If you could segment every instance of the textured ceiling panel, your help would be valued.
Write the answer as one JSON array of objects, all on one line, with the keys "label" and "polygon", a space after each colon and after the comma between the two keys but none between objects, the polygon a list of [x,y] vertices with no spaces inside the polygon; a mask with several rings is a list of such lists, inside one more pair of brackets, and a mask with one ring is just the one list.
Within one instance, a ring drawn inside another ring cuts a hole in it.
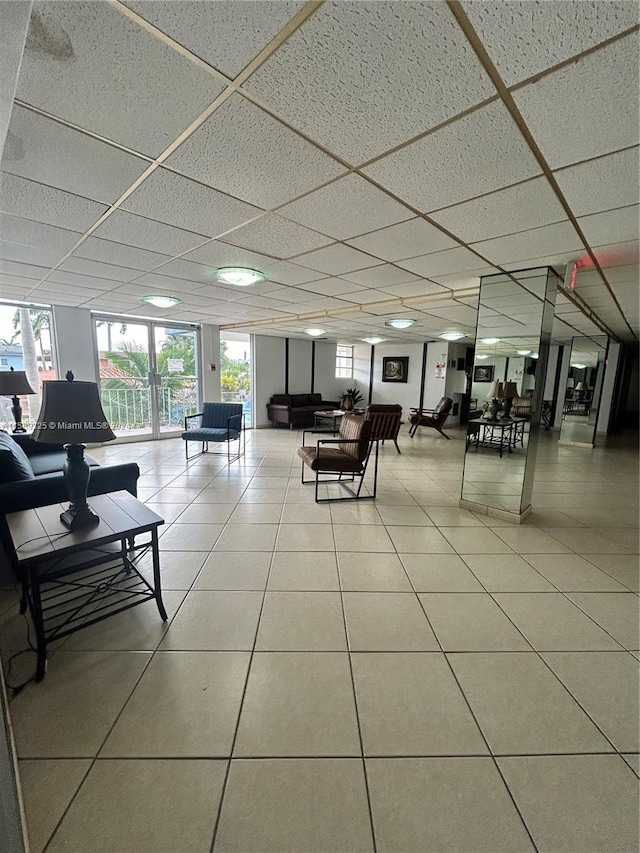
[{"label": "textured ceiling panel", "polygon": [[219,241],[214,240],[199,248],[184,255],[182,259],[205,264],[213,268],[224,266],[244,266],[264,271],[265,264],[273,263],[272,259],[264,255]]},{"label": "textured ceiling panel", "polygon": [[75,232],[10,215],[0,213],[0,237],[4,240],[28,246],[34,246],[59,251],[62,256],[73,247],[81,236],[81,232]]},{"label": "textured ceiling panel", "polygon": [[327,278],[301,285],[299,289],[311,293],[332,296],[338,296],[349,293],[354,293],[366,289],[362,286],[344,279],[334,278]]},{"label": "textured ceiling panel", "polygon": [[524,139],[502,102],[495,102],[376,162],[364,170],[369,175],[419,210],[425,212],[452,205],[478,195],[493,191],[541,173],[540,168]]},{"label": "textured ceiling panel", "polygon": [[574,251],[579,254],[585,252],[585,248],[574,227],[569,221],[545,226],[494,239],[473,244],[473,248],[489,260],[498,265],[540,258],[545,252],[551,255],[563,251]]},{"label": "textured ceiling panel", "polygon": [[477,269],[481,261],[476,255],[465,248],[462,247],[398,262],[400,266],[427,278],[453,273],[458,273]]},{"label": "textured ceiling panel", "polygon": [[84,258],[123,267],[128,267],[135,270],[149,270],[169,260],[169,256],[162,254],[128,246],[118,243],[89,236],[78,248],[74,253],[74,257]]},{"label": "textured ceiling panel", "polygon": [[198,68],[171,48],[149,34],[106,3],[57,1],[35,3],[18,85],[19,98],[84,128],[151,156],[156,156],[195,119],[222,90],[222,86],[207,72]]},{"label": "textured ceiling panel", "polygon": [[125,202],[123,207],[128,210],[184,229],[201,232],[213,237],[250,220],[261,213],[259,209],[190,180],[162,169],[157,169]]},{"label": "textured ceiling panel", "polygon": [[[362,162],[434,126],[495,93],[486,75],[444,3],[343,2],[325,4],[248,81],[247,88],[292,124],[354,164]],[[381,69],[386,78],[381,86]]]},{"label": "textured ceiling panel", "polygon": [[224,236],[224,242],[244,247],[254,251],[274,256],[281,259],[285,259],[327,245],[332,242],[330,238],[299,225],[281,218],[275,214],[267,215],[236,230]]},{"label": "textured ceiling panel", "polygon": [[378,265],[380,261],[350,247],[339,244],[335,244],[325,248],[297,257],[295,263],[333,275],[338,275],[353,271]]},{"label": "textured ceiling panel", "polygon": [[252,1],[236,2],[195,2],[189,0],[178,3],[165,0],[127,0],[126,5],[209,64],[228,76],[233,78],[271,41],[297,11],[304,6],[304,2],[285,2],[269,3]]},{"label": "textured ceiling panel", "polygon": [[18,243],[8,242],[4,240],[0,242],[0,259],[4,261],[12,261],[40,265],[44,267],[48,267],[53,266],[61,260],[65,253],[56,249],[32,245],[28,246]]},{"label": "textured ceiling panel", "polygon": [[167,165],[187,175],[262,208],[271,209],[312,189],[344,172],[343,166],[276,120],[236,94],[221,106],[167,161]]},{"label": "textured ceiling panel", "polygon": [[638,38],[637,32],[513,93],[515,100],[549,165],[554,169],[637,144],[639,135],[638,122]]},{"label": "textured ceiling panel", "polygon": [[60,269],[97,277],[105,279],[112,279],[115,281],[127,281],[139,275],[139,270],[104,263],[78,257],[72,256],[64,262]]},{"label": "textured ceiling panel", "polygon": [[357,175],[350,175],[285,206],[279,211],[282,215],[341,240],[345,239],[406,220],[412,216],[412,212],[378,189]]},{"label": "textured ceiling panel", "polygon": [[204,235],[169,226],[163,223],[118,209],[112,213],[109,217],[93,234],[98,237],[160,253],[175,254],[180,254],[203,243],[208,238]]},{"label": "textured ceiling panel", "polygon": [[323,276],[320,272],[308,269],[286,261],[270,262],[270,263],[261,267],[261,271],[265,272],[271,280],[279,282],[286,285],[296,285],[319,279]]},{"label": "textured ceiling panel", "polygon": [[454,247],[458,245],[454,240],[432,225],[419,218],[415,218],[408,221],[366,234],[348,241],[350,245],[389,261],[393,261],[439,251]]},{"label": "textured ceiling panel", "polygon": [[149,165],[146,161],[24,109],[17,107],[13,111],[0,167],[4,171],[102,202],[112,204]]},{"label": "textured ceiling panel", "polygon": [[74,231],[84,231],[94,223],[107,210],[106,206],[54,188],[5,173],[0,173],[0,211]]},{"label": "textured ceiling panel", "polygon": [[344,278],[354,282],[366,285],[370,287],[380,287],[387,285],[399,284],[411,281],[415,279],[415,275],[405,270],[389,264],[384,264],[372,268],[344,274]]},{"label": "textured ceiling panel", "polygon": [[448,292],[445,288],[440,285],[424,279],[417,280],[393,285],[380,285],[380,289],[391,296],[402,297],[413,297],[438,293],[444,294]]},{"label": "textured ceiling panel", "polygon": [[638,203],[639,171],[638,147],[630,149],[558,171],[555,176],[560,188],[576,216],[581,216]]},{"label": "textured ceiling panel", "polygon": [[596,246],[611,243],[630,241],[638,238],[640,226],[639,212],[640,208],[638,204],[628,207],[595,214],[580,218],[578,222],[590,244]]},{"label": "textured ceiling panel", "polygon": [[509,85],[528,78],[608,39],[638,23],[638,5],[633,2],[603,2],[599,0],[511,0],[499,3],[494,0],[462,0],[465,10],[505,82]]},{"label": "textured ceiling panel", "polygon": [[540,178],[434,213],[432,218],[457,235],[467,243],[474,242],[530,229],[566,219],[564,211],[545,178]]}]

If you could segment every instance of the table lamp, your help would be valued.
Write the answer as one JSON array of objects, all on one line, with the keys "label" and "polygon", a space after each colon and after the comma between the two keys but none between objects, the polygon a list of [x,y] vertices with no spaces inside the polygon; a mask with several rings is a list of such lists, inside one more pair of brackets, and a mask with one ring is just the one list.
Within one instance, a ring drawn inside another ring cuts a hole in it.
[{"label": "table lamp", "polygon": [[584,394],[587,389],[586,383],[583,381],[579,381],[575,387],[575,391],[578,395],[578,399],[580,400],[584,399]]},{"label": "table lamp", "polygon": [[71,503],[68,509],[59,516],[61,521],[70,531],[99,523],[99,518],[87,504],[87,493],[90,476],[90,468],[84,456],[85,442],[105,442],[116,438],[107,421],[100,401],[97,383],[75,380],[70,370],[66,375],[66,381],[44,381],[42,406],[33,435],[35,441],[47,443],[63,444],[67,455],[63,468],[64,476]]},{"label": "table lamp", "polygon": [[487,395],[487,399],[490,400],[490,405],[489,410],[491,419],[496,420],[503,396],[503,385],[501,381],[494,380]]},{"label": "table lamp", "polygon": [[35,393],[30,384],[24,371],[17,371],[12,367],[7,371],[0,372],[0,395],[7,396],[12,396],[12,405],[11,409],[15,422],[13,433],[27,432],[22,424],[22,410],[18,395],[29,395]]},{"label": "table lamp", "polygon": [[504,410],[503,419],[510,419],[511,415],[510,415],[514,397],[518,396],[517,384],[511,381],[504,382],[503,390],[504,402],[503,406]]}]

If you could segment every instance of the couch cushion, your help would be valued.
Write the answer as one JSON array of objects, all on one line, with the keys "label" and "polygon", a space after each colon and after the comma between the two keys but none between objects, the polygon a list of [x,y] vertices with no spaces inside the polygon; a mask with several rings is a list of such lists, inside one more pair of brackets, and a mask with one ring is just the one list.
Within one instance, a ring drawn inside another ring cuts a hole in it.
[{"label": "couch cushion", "polygon": [[0,484],[29,480],[34,479],[34,473],[28,457],[20,446],[13,439],[8,433],[0,430]]},{"label": "couch cushion", "polygon": [[270,402],[275,405],[280,405],[289,406],[292,404],[291,399],[291,395],[287,394],[278,394],[272,396]]},{"label": "couch cushion", "polygon": [[322,403],[322,395],[318,393],[308,394],[308,405],[314,405]]},{"label": "couch cushion", "polygon": [[291,404],[293,407],[304,406],[308,405],[308,394],[296,394],[291,396]]},{"label": "couch cushion", "polygon": [[[50,452],[39,453],[35,456],[30,458],[31,467],[35,476],[39,476],[58,473],[62,472],[64,463],[66,459],[66,453],[63,451],[52,451]],[[99,467],[99,463],[90,457],[85,455],[85,459],[91,467]]]}]

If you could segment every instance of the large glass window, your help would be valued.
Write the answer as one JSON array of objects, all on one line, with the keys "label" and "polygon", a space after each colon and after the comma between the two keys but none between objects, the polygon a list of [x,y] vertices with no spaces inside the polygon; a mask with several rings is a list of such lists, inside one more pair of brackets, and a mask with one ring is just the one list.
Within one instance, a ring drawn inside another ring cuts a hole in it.
[{"label": "large glass window", "polygon": [[251,399],[251,340],[248,334],[229,332],[222,332],[220,342],[220,368],[221,398],[223,402],[242,402],[245,424],[249,428],[252,424]]},{"label": "large glass window", "polygon": [[338,345],[336,349],[336,369],[335,374],[336,378],[353,378],[353,347]]}]

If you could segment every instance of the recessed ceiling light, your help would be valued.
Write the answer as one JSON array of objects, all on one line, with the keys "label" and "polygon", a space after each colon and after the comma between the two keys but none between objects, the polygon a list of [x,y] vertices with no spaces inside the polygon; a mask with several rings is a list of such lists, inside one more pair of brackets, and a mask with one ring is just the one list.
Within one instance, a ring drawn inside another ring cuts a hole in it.
[{"label": "recessed ceiling light", "polygon": [[537,353],[532,353],[530,358],[537,359],[539,358],[539,354]]},{"label": "recessed ceiling light", "polygon": [[367,338],[362,338],[361,340],[368,343],[372,345],[375,345],[380,343],[386,340],[385,338],[377,337],[365,337]]},{"label": "recessed ceiling light", "polygon": [[313,337],[319,337],[326,334],[327,329],[317,328],[309,328],[304,330],[305,333]]},{"label": "recessed ceiling light", "polygon": [[445,332],[438,336],[441,338],[450,341],[455,341],[465,337],[464,333],[453,331],[449,332]]},{"label": "recessed ceiling light", "polygon": [[476,354],[475,358],[478,360],[484,360],[489,358],[489,355],[487,354]]},{"label": "recessed ceiling light", "polygon": [[517,354],[521,356],[526,356],[530,354],[531,354],[532,351],[530,350],[519,350],[518,349]]},{"label": "recessed ceiling light", "polygon": [[217,280],[224,283],[242,287],[249,286],[258,282],[266,280],[266,275],[258,271],[249,268],[235,267],[223,267],[213,271],[212,275]]},{"label": "recessed ceiling light", "polygon": [[393,319],[385,322],[385,325],[397,329],[405,329],[415,325],[416,321],[411,319]]},{"label": "recessed ceiling light", "polygon": [[141,301],[155,306],[161,308],[169,308],[182,303],[182,300],[178,299],[177,297],[161,295],[147,295],[142,297],[141,296]]},{"label": "recessed ceiling light", "polygon": [[487,344],[488,345],[492,345],[497,343],[500,342],[500,338],[484,338],[486,339],[481,339],[481,343]]},{"label": "recessed ceiling light", "polygon": [[571,364],[571,367],[578,369],[583,369],[587,366],[585,364],[581,364],[575,363],[576,364]]}]

